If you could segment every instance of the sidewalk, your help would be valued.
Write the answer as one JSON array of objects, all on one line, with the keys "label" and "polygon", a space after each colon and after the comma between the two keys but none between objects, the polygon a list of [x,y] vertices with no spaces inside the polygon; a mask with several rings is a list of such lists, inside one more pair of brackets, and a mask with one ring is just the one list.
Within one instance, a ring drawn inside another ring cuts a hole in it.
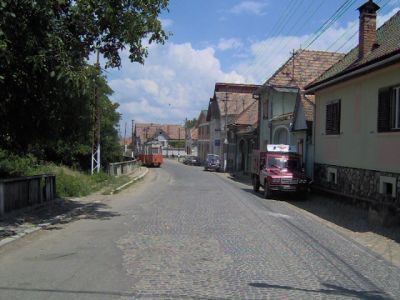
[{"label": "sidewalk", "polygon": [[105,201],[114,196],[109,194],[113,194],[133,183],[143,178],[148,172],[148,168],[140,167],[130,174],[131,180],[126,184],[112,191],[106,195],[102,194],[105,190],[102,190],[87,196],[79,198],[73,198],[57,199],[42,206],[34,207],[30,207],[17,211],[9,213],[0,220],[0,247],[18,239],[24,236],[42,229],[52,229],[56,224],[63,223],[67,223],[82,218],[108,218],[101,209],[106,207]]},{"label": "sidewalk", "polygon": [[[288,206],[299,211],[307,217],[316,220],[333,229],[354,240],[361,245],[373,251],[398,267],[400,267],[400,226],[397,226],[388,228],[374,224],[368,223],[368,211],[345,202],[337,200],[334,196],[325,196],[318,194],[310,194],[307,201],[297,201],[290,199],[288,195],[282,199]],[[224,177],[236,181],[249,186],[249,191],[252,184],[250,178],[239,174],[235,176],[225,173],[220,173]]]}]

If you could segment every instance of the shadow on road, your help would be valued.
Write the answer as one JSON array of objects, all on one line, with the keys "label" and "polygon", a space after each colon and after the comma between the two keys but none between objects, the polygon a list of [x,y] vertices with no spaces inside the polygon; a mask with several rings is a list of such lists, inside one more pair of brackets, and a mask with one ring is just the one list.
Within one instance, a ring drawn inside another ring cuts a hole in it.
[{"label": "shadow on road", "polygon": [[[119,216],[120,214],[110,211],[109,206],[101,202],[87,203],[65,199],[61,199],[42,207],[13,213],[4,217],[0,222],[0,239],[18,234],[19,228],[30,226],[34,226],[46,223],[59,223],[63,224],[75,221],[81,219],[86,219],[107,220],[113,217]],[[47,230],[55,230],[59,227],[51,226]]]},{"label": "shadow on road", "polygon": [[[372,232],[381,235],[394,241],[400,244],[400,226],[396,226],[388,228],[374,224],[368,223],[368,211],[364,208],[355,206],[350,203],[332,196],[311,193],[306,200],[297,199],[295,194],[288,193],[286,194],[276,194],[271,197],[272,200],[285,201],[293,205],[318,217],[354,232]],[[262,187],[258,193],[254,192],[252,188],[243,188],[242,190],[255,195],[263,199]],[[266,198],[265,201],[269,201]]]},{"label": "shadow on road", "polygon": [[372,299],[377,300],[392,299],[384,293],[380,291],[361,291],[349,289],[339,286],[331,284],[327,284],[323,283],[322,285],[326,287],[321,289],[309,289],[289,286],[264,283],[249,283],[249,287],[250,286],[258,288],[273,289],[277,289],[297,291],[312,293],[329,295],[342,296],[355,297],[359,299],[363,299],[367,300]]},{"label": "shadow on road", "polygon": [[[196,296],[186,295],[175,295],[171,293],[138,293],[134,292],[114,291],[105,291],[83,290],[66,290],[62,289],[34,288],[7,287],[0,287],[0,291],[7,291],[30,292],[48,293],[59,294],[71,294],[71,296],[75,295],[77,298],[79,294],[80,295],[94,295],[112,297],[135,297],[131,299],[144,298],[148,298],[155,299],[153,298],[164,299],[185,299],[206,300],[211,298],[209,297]],[[229,298],[220,298],[212,297],[212,299],[217,300],[226,300]]]}]

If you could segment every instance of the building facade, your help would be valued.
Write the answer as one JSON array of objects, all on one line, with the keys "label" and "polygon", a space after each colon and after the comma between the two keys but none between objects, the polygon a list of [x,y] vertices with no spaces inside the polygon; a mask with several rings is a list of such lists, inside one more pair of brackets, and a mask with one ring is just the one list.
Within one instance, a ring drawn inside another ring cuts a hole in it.
[{"label": "building facade", "polygon": [[268,79],[256,92],[259,96],[259,144],[258,146],[261,151],[266,151],[268,144],[286,144],[297,147],[297,151],[301,157],[304,168],[308,175],[312,177],[313,169],[313,147],[311,135],[314,110],[314,97],[304,95],[304,86],[313,81],[324,72],[341,59],[345,55],[337,53],[319,51],[299,50]]},{"label": "building facade", "polygon": [[[224,164],[224,170],[232,170],[234,166],[235,158],[232,153],[235,153],[235,145],[229,144],[229,132],[229,125],[234,123],[237,117],[254,102],[253,94],[259,87],[259,85],[224,83],[215,83],[214,96],[210,100],[207,116],[207,120],[210,126],[210,153],[219,155]],[[229,152],[231,155],[227,156]]]},{"label": "building facade", "polygon": [[359,8],[360,14],[360,28],[359,45],[351,51],[338,63],[307,87],[307,92],[314,95],[316,100],[315,149],[315,183],[325,189],[354,199],[400,207],[400,70],[400,11],[376,31],[376,12],[379,8],[374,2],[370,1]]}]

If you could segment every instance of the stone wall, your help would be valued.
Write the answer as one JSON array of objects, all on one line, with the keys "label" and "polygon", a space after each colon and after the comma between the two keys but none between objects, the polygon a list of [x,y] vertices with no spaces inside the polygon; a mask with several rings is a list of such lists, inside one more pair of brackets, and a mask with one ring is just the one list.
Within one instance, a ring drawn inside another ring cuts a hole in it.
[{"label": "stone wall", "polygon": [[[395,207],[400,208],[400,174],[370,170],[320,164],[314,163],[314,182],[316,185],[332,191],[337,192],[351,198],[365,199],[367,201],[374,203],[381,203],[388,204]],[[396,183],[394,187],[397,197],[395,198],[379,193],[380,176],[384,176],[397,178]],[[330,182],[328,182],[327,173],[329,167],[337,169],[337,184]]]}]

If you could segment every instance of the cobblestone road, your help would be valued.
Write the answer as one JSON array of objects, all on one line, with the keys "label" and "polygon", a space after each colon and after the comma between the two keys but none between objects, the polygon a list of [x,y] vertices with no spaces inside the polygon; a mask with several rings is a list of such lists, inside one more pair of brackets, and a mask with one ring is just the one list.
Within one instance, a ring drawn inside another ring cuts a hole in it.
[{"label": "cobblestone road", "polygon": [[400,270],[356,243],[313,219],[309,218],[283,201],[266,200],[250,191],[248,186],[230,181],[214,173],[203,172],[201,168],[185,166],[174,162],[167,162],[161,169],[151,169],[147,178],[139,187],[126,190],[108,202],[113,216],[106,220],[80,220],[57,231],[49,232],[28,244],[17,245],[14,253],[0,253],[0,266],[5,267],[0,272],[0,299],[180,299],[400,299]]},{"label": "cobblestone road", "polygon": [[301,299],[350,298],[373,299],[400,298],[400,273],[398,269],[386,263],[363,248],[328,228],[305,217],[291,208],[283,201],[267,201],[245,189],[244,185],[230,183],[216,174],[206,173],[198,168],[169,164],[163,169],[159,170],[152,189],[132,216],[134,222],[131,230],[117,242],[124,255],[124,264],[134,283],[135,292],[146,297],[184,297],[202,299]]}]

